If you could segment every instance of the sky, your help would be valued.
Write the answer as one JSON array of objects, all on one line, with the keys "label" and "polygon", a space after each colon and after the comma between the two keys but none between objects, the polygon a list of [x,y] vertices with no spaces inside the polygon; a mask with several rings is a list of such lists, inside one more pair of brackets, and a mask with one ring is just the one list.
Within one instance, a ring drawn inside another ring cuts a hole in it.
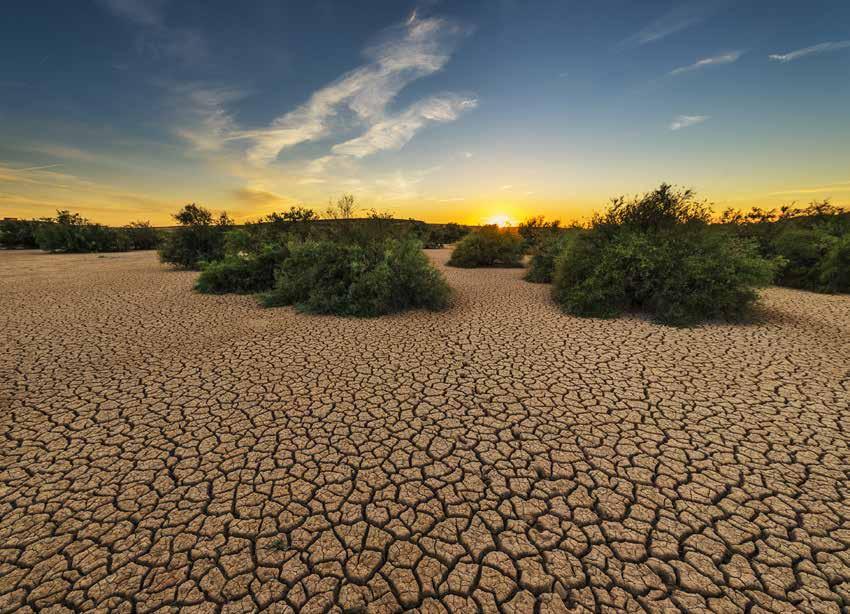
[{"label": "sky", "polygon": [[582,220],[616,196],[646,192],[664,181],[693,189],[717,209],[801,203],[831,197],[834,204],[850,205],[850,3],[845,0],[641,0],[310,1],[262,0],[8,0],[0,26],[0,217],[44,217],[66,208],[102,223],[117,225],[143,219],[164,226],[184,203],[195,202],[243,221],[300,204],[321,211],[345,192],[354,194],[359,207],[435,222],[481,223],[499,217],[515,221],[539,214],[565,221]]}]

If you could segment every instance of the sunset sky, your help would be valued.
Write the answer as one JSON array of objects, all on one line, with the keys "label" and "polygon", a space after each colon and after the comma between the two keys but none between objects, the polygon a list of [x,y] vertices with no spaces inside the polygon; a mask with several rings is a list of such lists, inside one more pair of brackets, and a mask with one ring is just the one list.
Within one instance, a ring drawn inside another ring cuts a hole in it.
[{"label": "sunset sky", "polygon": [[299,204],[321,210],[342,193],[353,193],[361,206],[434,222],[480,223],[498,215],[515,221],[536,213],[567,220],[582,218],[614,196],[645,191],[664,181],[693,188],[717,207],[771,206],[831,197],[836,204],[850,204],[850,3],[845,0],[699,1],[431,1],[335,2],[171,0],[4,1],[0,35],[0,217],[42,217],[66,207],[107,225],[142,220],[164,225],[182,204],[195,201],[243,220]]}]

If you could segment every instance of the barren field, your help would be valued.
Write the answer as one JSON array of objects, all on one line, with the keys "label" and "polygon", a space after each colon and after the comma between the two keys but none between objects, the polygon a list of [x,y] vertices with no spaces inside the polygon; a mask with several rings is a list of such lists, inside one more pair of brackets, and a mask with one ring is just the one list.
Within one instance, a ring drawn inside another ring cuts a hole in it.
[{"label": "barren field", "polygon": [[[764,291],[763,316],[757,324],[674,329],[631,318],[603,321],[566,317],[548,301],[548,288],[521,281],[522,270],[444,270],[458,296],[447,313],[418,312],[372,320],[347,320],[258,307],[253,297],[199,295],[190,291],[196,274],[167,270],[150,251],[100,256],[0,251],[0,610],[228,611],[505,611],[770,611],[839,612],[850,607],[850,298],[776,289]],[[430,255],[442,264],[449,254],[439,250]]]}]

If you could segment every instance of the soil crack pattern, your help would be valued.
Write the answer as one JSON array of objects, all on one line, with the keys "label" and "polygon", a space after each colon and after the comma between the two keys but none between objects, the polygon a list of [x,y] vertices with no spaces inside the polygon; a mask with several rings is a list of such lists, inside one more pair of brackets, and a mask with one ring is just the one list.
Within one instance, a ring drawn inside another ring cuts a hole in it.
[{"label": "soil crack pattern", "polygon": [[373,320],[307,316],[290,308],[262,309],[251,296],[204,296],[191,291],[195,274],[168,270],[151,251],[100,256],[0,251],[0,612],[115,611],[270,612],[850,612],[850,298],[771,288],[763,292],[762,317],[754,324],[674,329],[634,317],[606,320],[570,318],[551,304],[548,287],[523,282],[521,269],[461,270],[444,267],[448,251],[428,251],[457,292],[450,311],[412,312]]}]

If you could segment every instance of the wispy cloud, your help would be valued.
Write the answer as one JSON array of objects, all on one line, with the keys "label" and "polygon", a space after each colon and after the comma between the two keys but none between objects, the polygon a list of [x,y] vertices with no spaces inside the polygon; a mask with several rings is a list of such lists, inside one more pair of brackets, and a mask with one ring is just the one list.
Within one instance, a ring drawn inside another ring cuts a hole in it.
[{"label": "wispy cloud", "polygon": [[177,135],[188,141],[199,151],[218,151],[236,129],[236,122],[225,109],[226,105],[244,97],[248,93],[240,90],[221,88],[212,88],[201,85],[189,84],[174,88],[174,96],[189,103],[184,105],[191,117],[187,118],[187,124],[176,129]]},{"label": "wispy cloud", "polygon": [[669,127],[671,130],[675,131],[702,123],[710,119],[710,116],[704,115],[679,115],[674,118]]},{"label": "wispy cloud", "polygon": [[836,51],[850,47],[850,40],[826,42],[782,54],[772,54],[767,57],[772,60],[784,63],[790,62],[810,55],[821,54]]},{"label": "wispy cloud", "polygon": [[246,143],[245,156],[250,162],[261,165],[273,162],[283,150],[305,142],[324,139],[356,127],[364,130],[361,135],[333,146],[331,154],[315,161],[322,169],[337,156],[364,157],[385,149],[397,149],[407,143],[421,129],[429,123],[453,121],[462,111],[476,106],[475,97],[447,93],[415,102],[402,112],[387,114],[387,105],[411,82],[439,71],[444,67],[465,30],[451,21],[437,18],[419,18],[415,13],[403,24],[390,29],[380,43],[366,49],[367,62],[313,93],[305,103],[277,118],[269,126],[256,129],[239,129],[226,109],[226,97],[215,91],[195,91],[195,107],[200,120],[192,127],[179,129],[178,133],[201,149],[210,150],[219,148],[228,143]]},{"label": "wispy cloud", "polygon": [[90,152],[74,147],[67,146],[60,144],[42,143],[38,143],[29,147],[29,150],[54,158],[59,158],[78,162],[95,163],[106,161],[102,157]]},{"label": "wispy cloud", "polygon": [[383,150],[398,150],[410,141],[416,133],[429,123],[443,123],[456,120],[463,111],[474,108],[477,104],[476,98],[448,94],[431,97],[413,104],[405,111],[395,116],[389,117],[374,124],[361,136],[336,145],[332,149],[333,153],[361,158]]},{"label": "wispy cloud", "polygon": [[677,75],[713,66],[728,64],[736,62],[742,55],[742,51],[735,51],[724,54],[701,59],[692,64],[674,69],[670,73],[670,75]]},{"label": "wispy cloud", "polygon": [[148,26],[157,26],[162,25],[164,0],[98,0],[98,3],[117,16],[124,18],[139,25]]},{"label": "wispy cloud", "polygon": [[679,4],[671,10],[658,18],[630,37],[623,41],[622,45],[641,45],[656,42],[704,21],[711,13],[714,8],[712,1],[708,3],[686,2]]},{"label": "wispy cloud", "polygon": [[850,181],[846,182],[841,182],[829,185],[817,187],[809,187],[790,189],[771,192],[767,194],[773,196],[803,194],[832,193],[832,192],[843,193],[850,192]]},{"label": "wispy cloud", "polygon": [[139,33],[136,39],[137,50],[154,58],[176,60],[188,64],[200,61],[208,55],[208,46],[205,38],[198,29],[170,26],[165,23],[165,7],[168,0],[98,0],[99,4],[114,15],[139,27]]}]

